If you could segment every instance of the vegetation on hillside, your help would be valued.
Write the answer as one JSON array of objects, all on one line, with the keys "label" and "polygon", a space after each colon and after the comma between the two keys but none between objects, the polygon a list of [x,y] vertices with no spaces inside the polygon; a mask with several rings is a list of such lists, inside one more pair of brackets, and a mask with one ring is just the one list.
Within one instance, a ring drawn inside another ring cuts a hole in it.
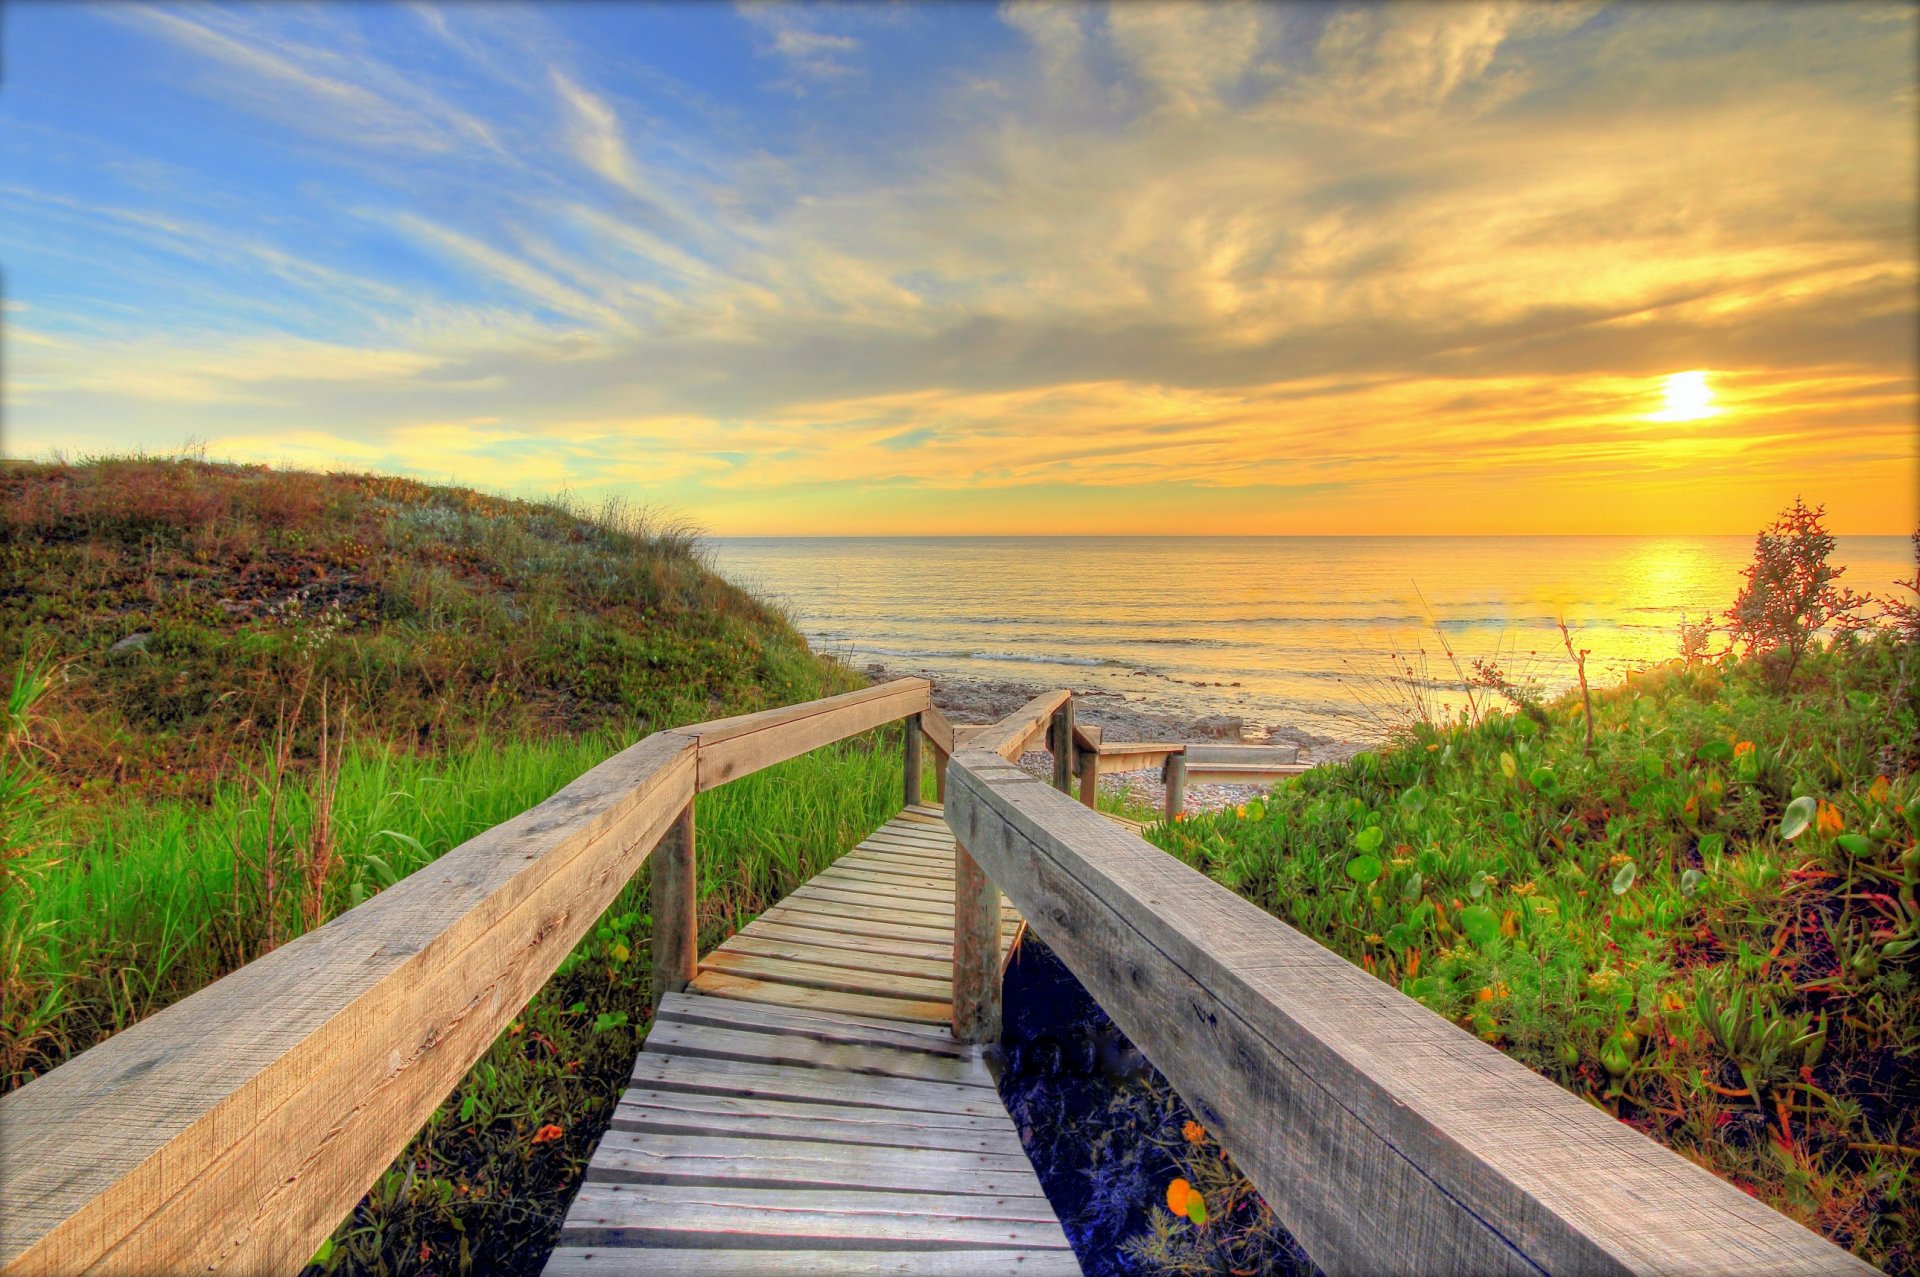
[{"label": "vegetation on hillside", "polygon": [[[1801,510],[1758,539],[1755,564],[1730,618],[1741,650],[1708,658],[1693,635],[1684,658],[1607,689],[1545,701],[1507,683],[1515,711],[1453,721],[1413,721],[1391,745],[1277,787],[1266,801],[1153,829],[1157,843],[1524,1063],[1893,1274],[1920,1270],[1920,899],[1920,656],[1910,599],[1887,603],[1879,627],[1830,626],[1835,617],[1862,616],[1826,566],[1817,511]],[[1187,1223],[1158,1215],[1151,1251],[1177,1270]]]},{"label": "vegetation on hillside", "polygon": [[[814,656],[779,616],[705,570],[689,538],[612,508],[593,515],[376,476],[322,475],[144,459],[55,466],[0,463],[0,659],[15,673],[0,748],[0,1091],[12,1088],[401,879],[460,842],[541,800],[589,767],[653,729],[815,697],[859,684],[858,676]],[[625,1078],[650,1014],[648,899],[644,877],[629,887],[320,1252],[316,1269],[329,1272],[537,1271]],[[821,750],[699,797],[702,948],[708,948],[815,873],[898,807],[901,748],[898,727]]]}]

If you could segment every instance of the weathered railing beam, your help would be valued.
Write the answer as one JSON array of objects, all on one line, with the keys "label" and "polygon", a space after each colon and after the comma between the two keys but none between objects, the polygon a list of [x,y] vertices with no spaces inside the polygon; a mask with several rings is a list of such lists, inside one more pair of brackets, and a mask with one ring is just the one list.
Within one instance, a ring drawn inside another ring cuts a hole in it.
[{"label": "weathered railing beam", "polygon": [[1865,1277],[1875,1269],[1581,1100],[1304,936],[1256,906],[988,751],[962,748],[951,762],[946,819],[960,842],[1119,1026],[1170,1081],[1324,1271],[1330,1274],[1437,1273],[1544,1274],[1812,1274]]},{"label": "weathered railing beam", "polygon": [[985,1044],[999,1040],[1002,1015],[1002,964],[1000,958],[1001,892],[961,843],[955,842],[955,915],[952,983],[953,1033],[959,1041]]},{"label": "weathered railing beam", "polygon": [[665,993],[681,992],[696,977],[698,966],[698,883],[693,804],[689,802],[669,829],[651,857],[650,905],[652,918],[652,979],[655,1005]]},{"label": "weathered railing beam", "polygon": [[1053,760],[1053,786],[1064,793],[1071,792],[1075,767],[1074,705],[1070,695],[1053,713],[1049,731]]},{"label": "weathered railing beam", "polygon": [[916,806],[922,802],[922,714],[916,713],[908,716],[905,721],[903,760],[903,798],[906,806]]},{"label": "weathered railing beam", "polygon": [[928,682],[919,678],[903,678],[833,697],[675,729],[695,740],[699,750],[698,787],[701,793],[733,779],[846,737],[924,711],[930,706]]},{"label": "weathered railing beam", "polygon": [[1164,794],[1164,814],[1168,822],[1178,818],[1184,810],[1185,794],[1187,782],[1187,761],[1184,753],[1176,753],[1168,756],[1163,764],[1162,775]]}]

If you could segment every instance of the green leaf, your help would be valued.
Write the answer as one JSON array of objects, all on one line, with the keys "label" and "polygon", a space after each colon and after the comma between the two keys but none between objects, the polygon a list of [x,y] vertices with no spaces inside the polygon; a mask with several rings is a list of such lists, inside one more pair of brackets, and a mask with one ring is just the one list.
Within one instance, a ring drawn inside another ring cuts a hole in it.
[{"label": "green leaf", "polygon": [[1416,785],[1407,789],[1400,794],[1398,801],[1402,810],[1412,815],[1417,815],[1426,809],[1431,798],[1428,793],[1422,786]]},{"label": "green leaf", "polygon": [[1424,879],[1421,873],[1415,871],[1403,886],[1401,894],[1403,899],[1410,901],[1418,899],[1421,895],[1424,884]]},{"label": "green leaf", "polygon": [[310,1266],[324,1266],[329,1262],[335,1252],[335,1245],[334,1240],[330,1237],[323,1241],[310,1261]]},{"label": "green leaf", "polygon": [[1499,936],[1499,918],[1490,908],[1480,905],[1471,905],[1462,910],[1459,916],[1459,928],[1482,948],[1490,947]]},{"label": "green leaf", "polygon": [[1384,831],[1377,826],[1371,826],[1360,831],[1355,838],[1355,845],[1362,853],[1372,853],[1378,851],[1384,841]]},{"label": "green leaf", "polygon": [[1199,1192],[1191,1192],[1187,1200],[1187,1214],[1192,1223],[1198,1226],[1204,1226],[1208,1218],[1204,1197]]},{"label": "green leaf", "polygon": [[1375,855],[1361,855],[1349,861],[1345,868],[1346,875],[1355,882],[1364,884],[1373,882],[1381,875],[1383,868],[1382,861]]},{"label": "green leaf", "polygon": [[1625,894],[1633,886],[1637,873],[1636,865],[1633,861],[1629,861],[1621,867],[1612,880],[1611,889],[1613,894],[1617,896]]},{"label": "green leaf", "polygon": [[1683,895],[1690,897],[1696,895],[1706,883],[1706,875],[1698,869],[1690,868],[1683,873],[1680,880],[1680,887]]},{"label": "green leaf", "polygon": [[1518,771],[1518,765],[1517,761],[1512,753],[1503,751],[1499,757],[1499,763],[1502,774],[1510,780],[1516,778]]},{"label": "green leaf", "polygon": [[1696,751],[1696,756],[1703,761],[1722,762],[1731,760],[1733,753],[1732,745],[1724,740],[1714,740],[1701,745]]},{"label": "green leaf", "polygon": [[593,1026],[593,1033],[602,1033],[625,1026],[628,1022],[628,1014],[622,1010],[615,1012],[603,1012],[598,1015]]},{"label": "green leaf", "polygon": [[1864,834],[1850,833],[1838,835],[1834,840],[1837,846],[1852,856],[1868,855],[1872,848],[1872,840]]},{"label": "green leaf", "polygon": [[394,870],[382,859],[376,855],[368,854],[363,857],[365,862],[384,886],[390,887],[400,881]]},{"label": "green leaf", "polygon": [[421,842],[417,838],[399,831],[391,830],[382,830],[375,832],[374,837],[386,837],[391,838],[412,850],[423,858],[427,856],[426,850]]},{"label": "green leaf", "polygon": [[1779,827],[1779,834],[1789,842],[1800,836],[1810,825],[1816,813],[1817,805],[1815,798],[1808,796],[1802,796],[1789,803]]},{"label": "green leaf", "polygon": [[1542,766],[1532,770],[1528,778],[1530,783],[1534,788],[1544,790],[1552,789],[1554,774],[1550,767]]},{"label": "green leaf", "polygon": [[471,1121],[478,1107],[478,1096],[470,1093],[462,1100],[459,1111],[459,1120],[463,1123]]}]

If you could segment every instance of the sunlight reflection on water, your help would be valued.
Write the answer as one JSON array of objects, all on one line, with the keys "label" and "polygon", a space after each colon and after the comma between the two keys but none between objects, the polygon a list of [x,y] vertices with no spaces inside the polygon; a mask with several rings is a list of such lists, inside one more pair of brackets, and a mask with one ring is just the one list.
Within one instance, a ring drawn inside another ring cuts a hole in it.
[{"label": "sunlight reflection on water", "polygon": [[[1628,669],[1675,655],[1679,620],[1717,616],[1733,600],[1753,539],[1737,537],[867,538],[716,539],[709,542],[717,566],[730,578],[783,605],[817,647],[854,661],[943,677],[1003,680],[1118,693],[1146,708],[1178,713],[1231,713],[1257,724],[1290,724],[1346,739],[1356,736],[1354,676],[1390,672],[1393,653],[1425,653],[1433,691],[1452,704],[1452,669],[1437,641],[1435,625],[1466,668],[1473,657],[1498,656],[1506,668],[1558,689],[1574,677],[1554,623],[1563,615],[1590,656],[1589,677],[1600,685],[1618,680]],[[1913,574],[1908,540],[1888,537],[1839,537],[1835,560],[1849,567],[1843,583],[1882,595]]]}]

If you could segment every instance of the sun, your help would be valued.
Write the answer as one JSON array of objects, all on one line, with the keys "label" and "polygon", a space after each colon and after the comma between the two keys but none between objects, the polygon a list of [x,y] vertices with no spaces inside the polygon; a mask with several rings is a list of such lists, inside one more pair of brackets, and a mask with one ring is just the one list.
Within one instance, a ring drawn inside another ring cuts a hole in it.
[{"label": "sun", "polygon": [[1718,414],[1712,390],[1708,383],[1708,374],[1702,369],[1673,373],[1666,377],[1664,387],[1664,408],[1653,416],[1654,420],[1679,422],[1700,420]]}]

